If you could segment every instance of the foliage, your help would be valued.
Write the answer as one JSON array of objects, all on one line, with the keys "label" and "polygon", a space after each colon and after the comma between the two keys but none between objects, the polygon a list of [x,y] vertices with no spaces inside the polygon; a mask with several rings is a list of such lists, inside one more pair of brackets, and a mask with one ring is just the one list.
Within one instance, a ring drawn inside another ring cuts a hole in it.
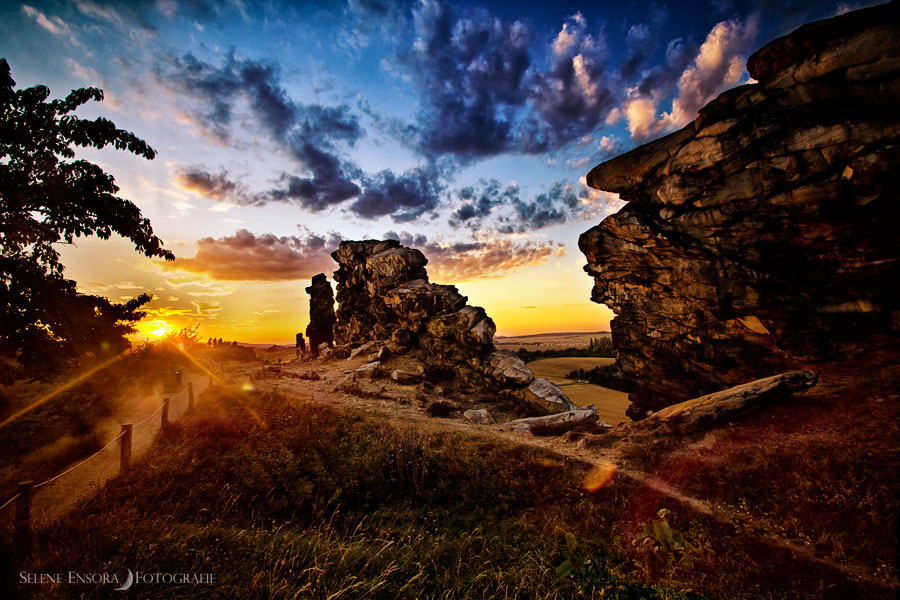
[{"label": "foliage", "polygon": [[702,555],[704,549],[699,545],[694,545],[688,542],[680,532],[672,528],[666,517],[671,513],[668,509],[662,508],[657,513],[658,518],[645,523],[644,530],[634,538],[632,542],[644,555],[643,567],[650,580],[656,580],[662,576],[671,577],[677,569],[691,569]]},{"label": "foliage", "polygon": [[597,366],[590,369],[579,368],[569,372],[565,376],[566,379],[573,379],[581,381],[586,381],[592,384],[601,386],[619,391],[626,392],[632,391],[632,385],[626,380],[622,379],[622,374],[618,364],[614,363],[607,365]]},{"label": "foliage", "polygon": [[42,85],[16,91],[7,60],[0,58],[0,252],[0,355],[15,360],[30,373],[51,374],[56,366],[124,350],[129,345],[124,336],[133,331],[132,323],[144,316],[138,309],[151,299],[144,293],[122,305],[76,291],[76,283],[65,278],[56,245],[74,243],[76,238],[94,235],[107,240],[114,233],[133,241],[136,250],[149,257],[173,258],[134,203],[119,197],[113,177],[86,160],[76,160],[72,146],[99,148],[111,146],[151,160],[156,152],[143,141],[102,117],[92,120],[81,119],[72,114],[84,103],[103,100],[102,91],[93,87],[73,90],[65,99],[48,101],[50,90]]},{"label": "foliage", "polygon": [[613,358],[617,357],[617,351],[613,345],[611,337],[607,336],[603,336],[595,338],[590,338],[588,346],[584,348],[551,349],[531,350],[523,347],[518,349],[516,353],[523,361],[528,362],[543,358],[553,358],[570,356],[577,357],[584,357],[591,356]]},{"label": "foliage", "polygon": [[199,323],[192,327],[184,327],[177,332],[173,332],[166,336],[166,341],[173,343],[185,349],[193,348],[203,344],[198,333]]}]

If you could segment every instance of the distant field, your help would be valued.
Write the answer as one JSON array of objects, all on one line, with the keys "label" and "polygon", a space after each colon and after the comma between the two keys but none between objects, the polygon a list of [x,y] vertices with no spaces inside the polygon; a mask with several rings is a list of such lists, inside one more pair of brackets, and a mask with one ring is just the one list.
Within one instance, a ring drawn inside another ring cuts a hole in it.
[{"label": "distant field", "polygon": [[610,337],[610,332],[569,332],[567,333],[552,333],[510,337],[495,337],[494,343],[499,349],[512,350],[523,348],[530,350],[546,350],[572,348],[586,348],[591,337]]},{"label": "distant field", "polygon": [[581,406],[592,404],[596,406],[600,419],[612,425],[631,420],[624,414],[629,404],[628,394],[592,384],[578,382],[564,377],[568,373],[578,368],[588,369],[613,363],[615,359],[598,357],[561,357],[557,358],[540,359],[527,364],[536,375],[543,377],[560,386],[563,391],[576,405]]},{"label": "distant field", "polygon": [[570,372],[577,369],[583,369],[588,370],[594,367],[607,365],[615,362],[615,358],[597,357],[559,357],[535,360],[527,364],[538,375],[546,377],[563,377]]}]

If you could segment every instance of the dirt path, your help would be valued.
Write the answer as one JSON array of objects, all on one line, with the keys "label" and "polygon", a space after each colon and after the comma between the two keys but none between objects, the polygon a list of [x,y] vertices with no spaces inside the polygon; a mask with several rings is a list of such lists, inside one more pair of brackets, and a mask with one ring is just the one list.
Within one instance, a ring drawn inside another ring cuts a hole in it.
[{"label": "dirt path", "polygon": [[[91,497],[97,489],[119,474],[121,446],[119,434],[111,440],[101,450],[49,480],[38,484],[33,488],[32,505],[32,517],[34,525],[38,527],[45,525],[65,514],[87,498]],[[145,394],[122,404],[128,407],[116,417],[119,423],[132,423],[132,460],[138,460],[150,447],[156,434],[161,428],[162,397],[155,394]],[[169,421],[176,421],[186,412],[188,405],[187,383],[192,383],[195,397],[204,391],[210,382],[207,374],[189,374],[184,379],[185,388],[175,394],[170,394],[169,411]],[[2,515],[4,523],[12,523],[15,507],[14,501],[4,509]]]},{"label": "dirt path", "polygon": [[[307,371],[313,369],[324,377],[320,380],[274,379],[257,382],[260,388],[278,391],[291,398],[349,408],[396,422],[413,424],[426,430],[462,432],[467,435],[487,437],[549,450],[561,456],[599,467],[615,469],[615,473],[674,500],[696,512],[722,523],[731,523],[739,516],[737,511],[690,495],[658,477],[637,468],[630,467],[621,455],[628,439],[621,439],[607,447],[595,448],[571,442],[560,436],[537,437],[527,433],[516,432],[504,425],[477,425],[458,419],[441,419],[430,417],[417,402],[399,403],[394,399],[365,398],[335,390],[336,385],[351,380],[353,370],[365,361],[358,359],[334,362],[322,361],[283,366],[285,371]],[[826,566],[854,579],[884,586],[884,580],[872,577],[866,567],[838,562],[818,556],[802,545],[771,532],[762,534],[768,543],[790,551],[794,556]],[[679,452],[685,453],[711,446],[719,434],[714,431]],[[233,375],[239,378],[248,375],[249,371]]]}]

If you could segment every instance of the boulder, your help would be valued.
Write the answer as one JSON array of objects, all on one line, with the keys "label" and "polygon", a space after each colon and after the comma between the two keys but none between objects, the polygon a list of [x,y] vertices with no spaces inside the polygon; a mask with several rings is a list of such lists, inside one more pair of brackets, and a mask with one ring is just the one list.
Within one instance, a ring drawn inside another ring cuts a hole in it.
[{"label": "boulder", "polygon": [[473,409],[464,411],[463,418],[470,423],[487,425],[496,423],[494,419],[486,409]]},{"label": "boulder", "polygon": [[534,378],[533,380],[524,391],[526,400],[541,409],[550,413],[556,413],[560,411],[571,411],[578,408],[562,391],[559,387],[544,378]]},{"label": "boulder", "polygon": [[617,315],[610,325],[621,371],[632,389],[628,414],[636,419],[674,404],[816,359],[837,359],[878,343],[897,345],[900,333],[900,286],[890,284],[900,280],[900,211],[896,211],[900,181],[900,3],[892,2],[807,25],[768,44],[748,59],[748,70],[760,82],[728,90],[701,110],[697,119],[686,127],[595,167],[587,176],[588,186],[617,193],[628,204],[579,237],[579,244],[594,282],[591,299],[612,309]]},{"label": "boulder", "polygon": [[375,361],[362,365],[353,372],[353,377],[355,380],[362,379],[373,379],[378,375],[381,364],[379,361]]},{"label": "boulder", "polygon": [[809,370],[787,372],[757,380],[667,407],[630,426],[636,429],[653,429],[661,426],[665,426],[679,433],[689,433],[703,426],[740,412],[764,405],[770,405],[780,401],[794,393],[806,390],[816,385],[818,378],[816,372]]},{"label": "boulder", "polygon": [[397,369],[391,373],[391,379],[401,384],[416,384],[421,383],[424,379],[424,371],[420,372],[415,372]]},{"label": "boulder", "polygon": [[488,375],[500,382],[513,384],[519,386],[525,386],[531,383],[534,379],[534,374],[520,358],[510,351],[494,351],[488,355],[485,361],[485,369]]},{"label": "boulder", "polygon": [[599,421],[598,413],[593,405],[589,406],[543,416],[533,417],[517,419],[504,424],[507,426],[511,426],[514,432],[531,432],[531,425],[538,424],[552,424],[566,422],[596,422],[602,426],[611,427],[608,425]]}]

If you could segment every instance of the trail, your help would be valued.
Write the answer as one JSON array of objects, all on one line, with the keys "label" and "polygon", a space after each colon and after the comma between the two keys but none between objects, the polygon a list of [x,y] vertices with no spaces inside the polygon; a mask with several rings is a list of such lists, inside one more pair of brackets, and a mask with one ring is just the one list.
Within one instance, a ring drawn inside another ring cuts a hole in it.
[{"label": "trail", "polygon": [[[32,506],[32,518],[35,528],[46,525],[64,515],[94,494],[97,490],[120,473],[120,433],[99,451],[47,481],[38,483],[33,487]],[[150,447],[156,434],[162,427],[162,395],[145,394],[121,403],[126,409],[116,416],[120,423],[132,423],[132,461],[139,460]],[[179,392],[170,395],[168,421],[176,421],[187,411],[188,403],[187,384],[192,382],[195,398],[209,386],[209,376],[204,374],[189,374],[184,379],[184,388]],[[12,524],[14,517],[15,501],[3,509],[1,518],[7,524]]]},{"label": "trail", "polygon": [[[607,467],[614,464],[616,474],[676,501],[692,511],[726,524],[747,516],[733,509],[688,494],[668,482],[646,471],[629,466],[620,454],[629,443],[628,438],[621,438],[608,447],[593,448],[568,441],[560,436],[537,437],[527,433],[516,432],[502,424],[490,425],[473,424],[457,419],[439,419],[431,417],[421,409],[409,404],[400,404],[395,400],[364,398],[334,390],[335,384],[345,379],[363,360],[307,363],[296,369],[302,371],[313,367],[325,377],[320,381],[273,379],[260,382],[260,387],[276,390],[290,398],[349,408],[396,422],[413,424],[425,430],[459,432],[467,435],[497,439],[551,451],[563,457],[589,465]],[[897,587],[895,583],[887,583],[882,579],[870,576],[868,567],[839,562],[817,555],[807,547],[766,529],[756,532],[765,541],[773,546],[788,550],[795,557],[825,566],[854,579],[881,586]],[[686,454],[700,448],[709,447],[720,433],[712,431],[703,438],[679,451]],[[803,433],[796,436],[806,437]]]}]

